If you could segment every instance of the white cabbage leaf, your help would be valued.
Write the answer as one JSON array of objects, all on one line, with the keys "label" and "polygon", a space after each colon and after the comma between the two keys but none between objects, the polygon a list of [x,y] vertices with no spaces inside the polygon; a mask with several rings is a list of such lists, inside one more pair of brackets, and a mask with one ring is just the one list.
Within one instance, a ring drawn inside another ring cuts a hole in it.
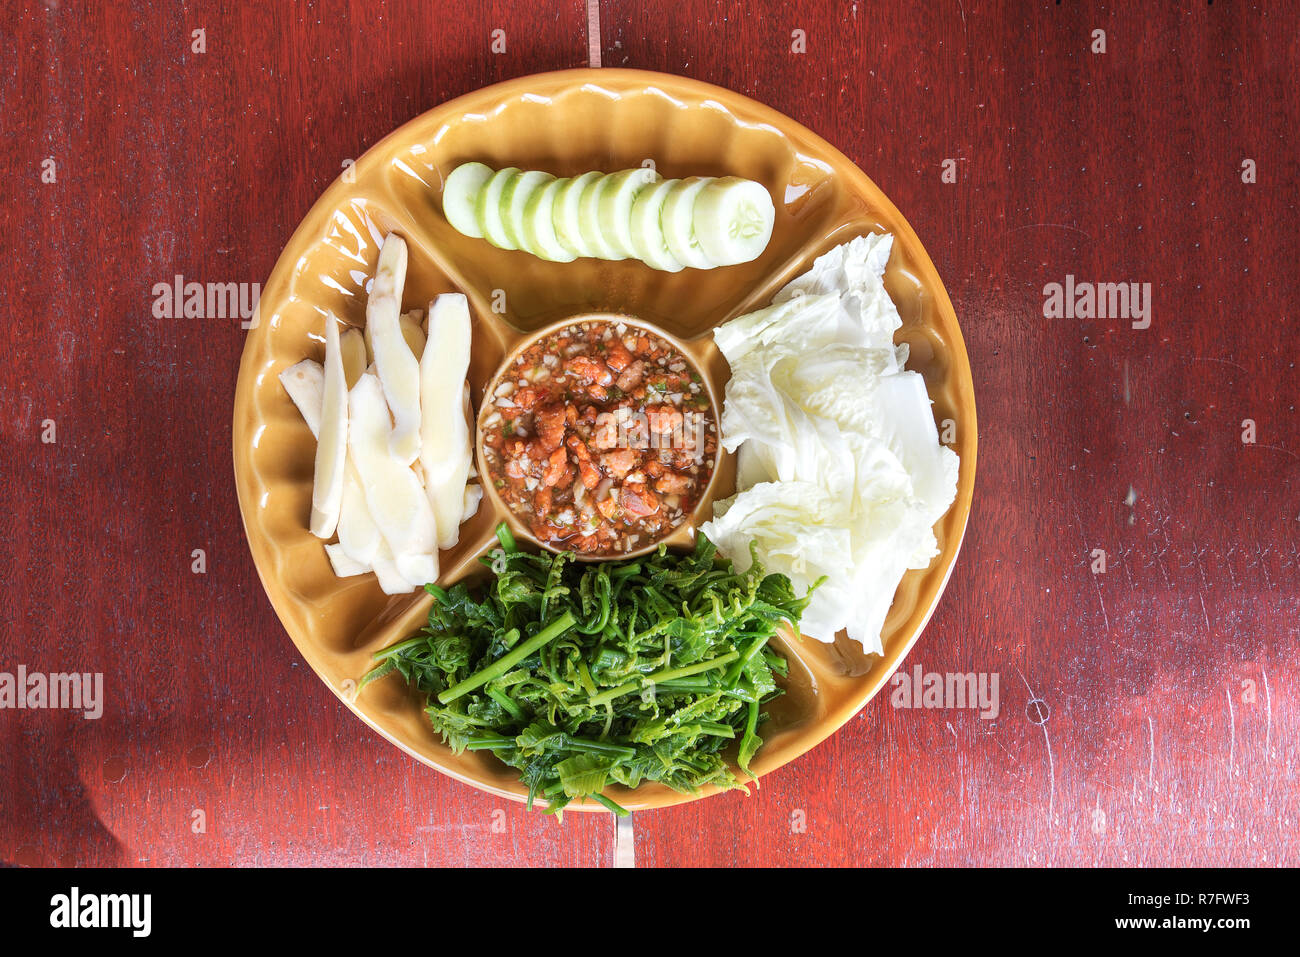
[{"label": "white cabbage leaf", "polygon": [[909,352],[892,341],[902,322],[882,280],[892,247],[892,236],[872,234],[834,248],[776,295],[774,304],[718,327],[714,338],[732,368],[721,419],[724,447],[738,454],[737,495],[716,504],[714,516],[701,530],[743,569],[750,565],[750,547],[768,570],[787,574],[799,590],[821,581],[801,622],[803,634],[829,643],[842,628],[868,652],[882,652],[880,635],[900,579],[909,568],[925,568],[938,552],[933,527],[956,498],[958,456],[940,444],[923,376],[903,369]]}]

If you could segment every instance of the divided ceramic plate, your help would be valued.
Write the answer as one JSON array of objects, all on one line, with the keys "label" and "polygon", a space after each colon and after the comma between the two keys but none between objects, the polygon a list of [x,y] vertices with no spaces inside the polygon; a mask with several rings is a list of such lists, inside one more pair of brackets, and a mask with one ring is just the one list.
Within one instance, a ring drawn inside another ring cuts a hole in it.
[{"label": "divided ceramic plate", "polygon": [[[322,358],[325,314],[363,327],[368,286],[383,236],[395,230],[407,240],[411,256],[402,309],[424,308],[438,292],[463,291],[473,311],[473,346],[469,376],[476,413],[500,364],[525,337],[560,320],[591,313],[628,315],[658,327],[683,343],[721,400],[728,368],[711,341],[714,326],[761,306],[826,249],[868,232],[890,232],[896,237],[885,282],[904,322],[895,339],[910,344],[909,368],[924,375],[937,421],[953,419],[961,465],[956,501],[935,529],[941,552],[929,567],[903,578],[884,629],[884,656],[869,656],[842,634],[834,644],[792,639],[781,646],[791,665],[786,694],[772,703],[754,768],[760,776],[800,756],[847,722],[885,683],[927,623],[953,567],[970,509],[976,460],[976,418],[969,361],[950,301],[929,258],[907,222],[868,177],[825,141],[772,109],[718,87],[661,73],[604,69],[567,71],[515,79],[453,100],[407,123],[367,152],[348,176],[328,189],[293,235],[263,290],[258,324],[249,332],[236,389],[233,429],[235,473],[242,516],[258,573],[284,626],[311,667],[361,718],[405,752],[459,780],[513,800],[527,797],[514,772],[486,752],[452,754],[428,725],[419,695],[391,676],[355,696],[355,681],[369,668],[371,653],[421,628],[432,600],[425,593],[388,597],[370,575],[336,579],[320,542],[308,532],[315,442],[277,377],[303,357]],[[756,262],[714,270],[662,273],[635,261],[550,263],[456,233],[441,214],[441,185],[456,165],[470,160],[569,175],[653,164],[662,176],[735,175],[763,182],[777,205],[771,244]],[[442,585],[486,573],[476,560],[494,545],[493,528],[508,514],[488,495],[478,514],[462,526],[459,544],[441,555]],[[607,795],[632,811],[700,798],[650,783],[633,791],[611,786]],[[708,517],[708,502],[734,492],[734,466],[723,457],[700,518]],[[571,809],[602,809],[596,803],[573,803]]]}]

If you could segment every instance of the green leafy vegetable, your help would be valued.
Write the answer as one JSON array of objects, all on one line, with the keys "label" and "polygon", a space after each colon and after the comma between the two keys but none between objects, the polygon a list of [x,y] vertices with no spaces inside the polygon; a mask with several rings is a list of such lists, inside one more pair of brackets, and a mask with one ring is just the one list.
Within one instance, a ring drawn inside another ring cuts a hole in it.
[{"label": "green leafy vegetable", "polygon": [[520,552],[504,524],[497,530],[502,548],[482,560],[494,574],[477,599],[463,583],[448,589],[427,585],[435,600],[426,629],[377,653],[377,666],[362,679],[361,687],[395,670],[428,696],[427,718],[455,751],[487,750],[518,770],[532,800],[542,797],[554,813],[575,798],[588,797],[619,813],[627,813],[601,792],[612,783],[632,788],[651,780],[688,793],[708,784],[740,788],[722,753],[734,743],[736,764],[746,773],[763,740],[757,734],[763,704],[780,694],[775,678],[786,675],[786,662],[768,645],[784,622],[795,628],[809,598],[797,596],[785,574],[765,574],[757,561],[742,574],[701,534],[692,554],[657,553],[630,561],[579,564],[568,554]]}]

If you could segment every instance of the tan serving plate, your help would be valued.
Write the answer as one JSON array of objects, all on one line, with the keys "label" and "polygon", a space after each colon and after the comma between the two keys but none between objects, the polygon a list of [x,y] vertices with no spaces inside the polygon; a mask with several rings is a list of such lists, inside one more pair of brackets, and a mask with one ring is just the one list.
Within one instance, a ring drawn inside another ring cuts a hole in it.
[{"label": "tan serving plate", "polygon": [[[415,758],[461,781],[515,801],[527,797],[513,770],[486,752],[451,754],[425,720],[419,695],[391,676],[354,694],[373,652],[423,627],[432,598],[425,593],[385,597],[372,575],[335,579],[321,543],[308,532],[315,441],[278,381],[278,373],[305,357],[322,358],[326,312],[362,327],[367,291],[383,236],[395,229],[409,242],[410,260],[403,309],[422,308],[440,291],[466,293],[474,316],[470,381],[476,414],[489,383],[523,339],[559,321],[586,314],[620,314],[645,322],[679,340],[706,376],[719,412],[728,368],[711,341],[715,325],[769,303],[774,293],[831,246],[872,231],[896,236],[885,282],[904,322],[896,340],[910,344],[909,368],[924,374],[937,421],[953,420],[961,466],[956,502],[935,529],[941,552],[927,570],[909,572],[900,585],[884,630],[884,656],[868,656],[842,634],[833,645],[799,639],[782,643],[791,665],[786,694],[772,703],[753,768],[761,776],[806,752],[847,722],[882,687],[925,627],[952,570],[969,514],[975,474],[977,427],[970,366],[954,310],[935,269],[908,223],[868,177],[828,143],[782,114],[723,88],[664,74],[614,69],[581,69],[524,77],[474,92],[422,114],[382,140],[321,197],[295,232],[265,286],[243,355],[234,404],[233,439],[235,474],[243,521],[259,576],[285,628],[312,669],[369,725]],[[591,169],[610,171],[652,162],[663,176],[736,175],[764,182],[776,201],[776,223],[770,247],[756,262],[710,271],[658,272],[636,261],[551,263],[460,235],[441,216],[440,190],[446,174],[468,160],[573,175]],[[477,515],[462,526],[459,545],[441,554],[443,585],[487,573],[477,560],[494,545],[494,527],[510,514],[489,494]],[[607,795],[630,810],[662,807],[711,794],[684,795],[654,783],[632,791],[612,786]],[[734,492],[734,465],[722,454],[698,517],[707,515],[708,503]],[[569,807],[604,810],[593,801]]]}]

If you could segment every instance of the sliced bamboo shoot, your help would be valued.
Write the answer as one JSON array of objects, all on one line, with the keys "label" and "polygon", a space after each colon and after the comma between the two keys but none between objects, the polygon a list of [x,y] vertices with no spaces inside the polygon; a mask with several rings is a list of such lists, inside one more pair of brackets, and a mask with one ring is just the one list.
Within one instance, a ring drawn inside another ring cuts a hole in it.
[{"label": "sliced bamboo shoot", "polygon": [[464,505],[461,520],[462,523],[472,517],[477,512],[483,495],[483,491],[481,486],[477,484],[469,484],[465,486],[464,497]]},{"label": "sliced bamboo shoot", "polygon": [[376,272],[367,305],[367,325],[379,378],[394,421],[390,444],[393,453],[405,466],[416,460],[420,451],[420,362],[412,353],[404,338],[400,319],[401,303],[408,258],[406,243],[396,233],[389,233],[381,248]]},{"label": "sliced bamboo shoot", "polygon": [[[399,573],[391,549],[384,540],[369,513],[359,475],[349,453],[345,465],[344,489],[337,529],[339,541],[324,546],[336,576],[349,577],[373,571],[382,590],[389,595],[411,593],[416,587]],[[308,358],[281,373],[280,379],[314,436],[318,436],[323,398],[324,373],[320,364]],[[341,342],[348,338],[348,332],[343,332]],[[342,351],[346,357],[347,349],[345,345]],[[427,580],[436,579],[436,573]]]},{"label": "sliced bamboo shoot", "polygon": [[340,344],[346,381],[349,391],[364,372],[368,364],[367,351],[361,331],[353,327],[349,327],[340,334]]},{"label": "sliced bamboo shoot", "polygon": [[[337,529],[339,543],[328,547],[337,574],[346,577],[338,569],[343,566],[336,560],[333,551],[345,555],[350,563],[368,571],[383,540],[368,511],[359,477],[349,454],[345,463],[344,487]],[[280,374],[280,379],[314,436],[318,436],[323,396],[323,369],[314,360],[304,360]],[[360,336],[353,330],[342,334],[341,344],[351,335]],[[342,350],[345,356],[348,350],[345,345]]]},{"label": "sliced bamboo shoot", "polygon": [[381,542],[381,547],[373,562],[375,574],[382,591],[389,595],[410,593],[415,589],[414,585],[403,577],[398,571],[390,549],[386,543]]},{"label": "sliced bamboo shoot", "polygon": [[329,539],[334,535],[341,508],[348,434],[348,395],[341,353],[338,320],[330,312],[325,319],[326,350],[323,371],[323,394],[315,466],[310,529],[318,538]]},{"label": "sliced bamboo shoot", "polygon": [[[475,427],[470,395],[470,386],[468,380],[464,384],[462,399],[463,405],[463,413],[465,418],[467,431],[472,435]],[[478,478],[478,474],[473,459],[472,450],[471,452],[469,468],[467,474],[467,481]]]},{"label": "sliced bamboo shoot", "polygon": [[[464,509],[461,519],[462,524],[476,514],[483,496],[483,490],[480,484],[475,483],[465,485],[464,502]],[[470,398],[470,388],[467,380],[463,390],[463,409],[468,429],[473,430],[473,416]],[[469,468],[467,474],[467,482],[478,477],[471,455]]]},{"label": "sliced bamboo shoot", "polygon": [[398,556],[395,560],[396,568],[405,581],[422,586],[437,580],[439,572],[438,555],[436,549],[427,554],[413,554]]},{"label": "sliced bamboo shoot", "polygon": [[464,390],[470,355],[471,323],[467,300],[463,294],[443,294],[434,299],[429,308],[429,336],[420,364],[421,431],[420,452],[429,500],[434,513],[439,548],[449,548],[458,541],[460,524],[465,508],[465,488],[471,463],[470,435],[464,408]]},{"label": "sliced bamboo shoot", "polygon": [[364,488],[355,466],[351,452],[349,452],[345,475],[343,499],[337,531],[339,544],[345,553],[356,562],[371,567],[383,543],[383,538],[370,513],[365,498]]},{"label": "sliced bamboo shoot", "polygon": [[280,373],[279,378],[287,393],[296,406],[314,437],[319,438],[321,410],[323,403],[324,381],[324,372],[322,366],[314,360],[304,359]]},{"label": "sliced bamboo shoot", "polygon": [[[397,572],[409,581],[420,585],[437,577],[436,558],[437,531],[432,507],[416,475],[407,464],[393,454],[388,410],[379,377],[367,374],[362,376],[350,394],[351,427],[348,434],[349,450],[364,492],[365,501],[371,516],[392,553]],[[423,581],[415,581],[429,573],[431,563],[433,573]]]},{"label": "sliced bamboo shoot", "polygon": [[421,318],[422,310],[413,310],[402,315],[400,319],[403,336],[412,353],[418,360],[422,355],[426,342],[427,337],[423,327]]},{"label": "sliced bamboo shoot", "polygon": [[340,578],[352,577],[372,571],[370,566],[357,562],[346,554],[346,550],[339,543],[331,543],[324,546],[335,575]]}]

